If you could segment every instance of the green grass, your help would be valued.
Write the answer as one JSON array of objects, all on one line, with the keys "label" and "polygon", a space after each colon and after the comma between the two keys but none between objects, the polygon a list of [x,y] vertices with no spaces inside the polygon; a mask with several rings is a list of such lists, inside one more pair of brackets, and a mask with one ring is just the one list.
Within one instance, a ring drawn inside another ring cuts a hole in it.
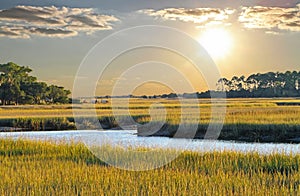
[{"label": "green grass", "polygon": [[[121,170],[108,165],[99,160],[82,144],[72,144],[28,141],[20,140],[15,141],[0,139],[0,195],[300,195],[300,155],[293,156],[276,154],[270,155],[246,154],[231,152],[217,152],[205,153],[185,152],[172,162],[158,169],[140,172]],[[119,159],[129,155],[120,149],[116,149]],[[166,153],[171,153],[171,151],[161,150]]]}]

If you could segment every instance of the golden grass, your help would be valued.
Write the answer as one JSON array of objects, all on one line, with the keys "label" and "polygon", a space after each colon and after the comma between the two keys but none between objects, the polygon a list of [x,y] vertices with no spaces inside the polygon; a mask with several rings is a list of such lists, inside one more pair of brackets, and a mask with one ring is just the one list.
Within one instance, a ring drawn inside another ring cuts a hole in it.
[{"label": "golden grass", "polygon": [[[0,195],[300,195],[300,155],[294,156],[275,154],[271,155],[245,154],[230,152],[222,152],[202,153],[186,152],[180,155],[177,159],[161,168],[153,170],[138,172],[121,170],[107,165],[96,158],[81,144],[72,144],[25,141],[21,140],[15,141],[1,139],[0,144]],[[119,149],[115,149],[120,159],[127,154]]]},{"label": "golden grass", "polygon": [[[225,124],[243,123],[250,124],[300,124],[300,106],[277,106],[275,102],[297,102],[300,100],[286,99],[228,99],[226,105],[226,113]],[[129,112],[131,116],[141,117],[143,123],[151,120],[149,114],[149,109],[152,104],[159,102],[166,108],[168,121],[175,123],[179,121],[181,113],[181,106],[189,109],[184,110],[190,114],[184,120],[195,124],[195,119],[193,119],[193,113],[200,111],[200,123],[209,123],[211,116],[211,107],[210,100],[205,99],[203,100],[199,100],[199,104],[195,104],[195,100],[188,101],[182,106],[177,100],[159,99],[131,99],[129,105]],[[7,107],[0,107],[0,119],[8,119],[44,117],[46,118],[55,117],[73,117],[72,105],[59,105],[57,106],[29,106]],[[92,108],[96,108],[97,115],[100,117],[108,117],[113,115],[111,103],[107,104],[86,105],[84,104],[76,106],[76,112],[81,116],[89,116]],[[114,110],[121,114],[126,114],[127,112],[126,100],[117,100],[117,105],[114,105]]]}]

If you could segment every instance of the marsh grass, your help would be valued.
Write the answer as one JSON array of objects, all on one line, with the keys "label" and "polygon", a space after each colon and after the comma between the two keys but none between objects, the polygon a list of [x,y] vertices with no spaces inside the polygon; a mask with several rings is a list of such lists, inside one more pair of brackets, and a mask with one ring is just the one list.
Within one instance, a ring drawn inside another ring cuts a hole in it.
[{"label": "marsh grass", "polygon": [[[10,107],[0,107],[0,128],[5,126],[17,128],[22,128],[26,131],[47,130],[65,130],[78,128],[89,129],[96,129],[94,119],[89,116],[91,109],[95,109],[102,128],[107,129],[117,128],[119,126],[117,120],[128,118],[128,112],[135,122],[141,124],[145,124],[153,120],[150,114],[149,110],[153,104],[159,102],[166,108],[166,124],[170,127],[167,129],[173,133],[172,129],[182,123],[191,124],[198,124],[198,138],[202,137],[204,132],[212,117],[211,104],[209,99],[200,99],[198,103],[193,100],[186,100],[182,106],[178,100],[162,99],[130,99],[128,109],[126,99],[121,99],[112,107],[112,103],[91,105],[92,104],[80,104],[75,106],[74,109],[80,118],[75,128],[73,112],[71,105],[18,106]],[[294,105],[290,107],[289,103],[299,103],[298,99],[228,99],[226,104],[221,102],[216,105],[226,106],[226,112],[224,122],[224,126],[220,138],[225,140],[230,139],[248,141],[283,142],[300,141],[300,106]],[[163,119],[157,111],[155,119]],[[113,116],[112,108],[114,109],[119,116]],[[282,105],[278,106],[277,103],[287,103]],[[181,107],[186,108],[183,112]]]},{"label": "marsh grass", "polygon": [[[178,158],[162,167],[157,169],[140,172],[121,170],[108,165],[99,160],[82,144],[67,144],[63,142],[50,143],[45,141],[39,142],[20,140],[9,140],[0,139],[0,195],[300,195],[300,156],[275,154],[269,155],[260,155],[256,153],[216,152],[205,153],[187,152],[182,153]],[[108,148],[117,151],[119,159],[127,158],[128,154],[121,149]],[[167,153],[172,153],[167,150],[161,150]]]}]

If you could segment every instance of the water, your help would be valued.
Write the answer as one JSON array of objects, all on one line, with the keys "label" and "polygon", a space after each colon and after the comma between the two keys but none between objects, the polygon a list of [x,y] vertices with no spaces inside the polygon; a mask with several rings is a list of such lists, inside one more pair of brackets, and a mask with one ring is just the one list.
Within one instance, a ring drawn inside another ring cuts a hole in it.
[{"label": "water", "polygon": [[270,143],[266,144],[260,143],[243,143],[231,141],[220,141],[202,140],[182,139],[178,139],[163,137],[139,137],[136,135],[136,131],[131,130],[115,131],[91,131],[82,130],[78,131],[51,131],[29,132],[4,132],[0,133],[0,138],[9,138],[16,139],[21,138],[33,140],[51,140],[58,141],[62,140],[67,141],[71,141],[87,143],[96,138],[97,143],[93,143],[100,146],[104,144],[109,144],[114,146],[129,147],[133,147],[166,148],[170,149],[185,150],[200,152],[222,151],[249,152],[257,152],[261,154],[283,153],[286,154],[300,154],[300,144],[274,144]]}]

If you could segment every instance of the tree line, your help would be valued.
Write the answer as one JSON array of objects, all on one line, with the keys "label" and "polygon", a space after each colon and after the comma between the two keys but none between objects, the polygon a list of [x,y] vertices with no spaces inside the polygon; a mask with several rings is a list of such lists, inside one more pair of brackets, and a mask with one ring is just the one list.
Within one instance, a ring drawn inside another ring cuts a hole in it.
[{"label": "tree line", "polygon": [[47,103],[51,104],[58,103],[68,103],[69,101],[68,95],[71,93],[69,90],[65,90],[64,87],[53,85],[48,85],[44,82],[39,82],[36,77],[29,75],[33,70],[26,66],[20,66],[12,62],[4,64],[0,64],[0,101],[2,105],[21,104],[40,104]]},{"label": "tree line", "polygon": [[226,92],[226,96],[230,98],[255,98],[266,97],[264,98],[273,97],[300,97],[300,72],[294,71],[288,71],[284,72],[277,72],[259,73],[253,74],[248,77],[242,76],[234,76],[230,79],[225,78],[221,78],[216,82],[217,90],[211,90],[204,92],[187,93],[179,94],[172,93],[168,94],[149,96],[144,95],[142,96],[134,96],[137,98],[174,98],[178,97],[189,98],[210,98],[213,93],[216,97],[221,92]]},{"label": "tree line", "polygon": [[287,71],[285,72],[277,72],[259,73],[253,74],[246,78],[245,76],[234,76],[230,79],[225,78],[221,78],[217,83],[217,91],[227,91],[227,97],[296,97],[300,96],[300,72],[294,71]]}]

